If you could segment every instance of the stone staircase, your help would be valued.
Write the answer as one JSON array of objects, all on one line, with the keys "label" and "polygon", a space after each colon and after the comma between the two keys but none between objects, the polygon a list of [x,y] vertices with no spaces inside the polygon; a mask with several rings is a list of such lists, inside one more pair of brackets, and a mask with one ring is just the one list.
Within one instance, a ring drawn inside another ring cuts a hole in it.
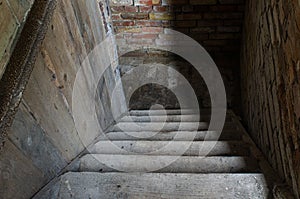
[{"label": "stone staircase", "polygon": [[[67,172],[48,185],[44,190],[37,194],[34,198],[59,198],[63,199],[72,198],[149,198],[258,198],[271,198],[270,184],[274,177],[268,165],[249,137],[232,111],[228,111],[224,128],[220,137],[216,131],[207,131],[209,119],[209,114],[203,116],[199,123],[191,110],[167,110],[167,118],[164,111],[159,110],[143,111],[136,110],[120,119],[117,124],[113,126],[105,136],[99,137],[95,143],[89,148],[89,152],[80,158],[78,172]],[[193,127],[195,123],[199,124],[197,132]],[[180,131],[177,131],[180,123]]]}]

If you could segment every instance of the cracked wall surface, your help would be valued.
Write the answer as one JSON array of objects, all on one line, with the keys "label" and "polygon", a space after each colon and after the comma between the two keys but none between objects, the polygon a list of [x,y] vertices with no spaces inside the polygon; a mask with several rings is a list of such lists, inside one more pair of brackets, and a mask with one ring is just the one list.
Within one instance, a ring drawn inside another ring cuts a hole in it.
[{"label": "cracked wall surface", "polygon": [[284,179],[293,189],[295,194],[299,199],[300,181],[300,74],[300,2],[295,0],[270,0],[262,1],[254,0],[247,2],[244,35],[244,42],[242,52],[242,102],[244,113],[244,118],[253,138],[263,151],[272,165],[274,169],[278,171],[280,177]]}]

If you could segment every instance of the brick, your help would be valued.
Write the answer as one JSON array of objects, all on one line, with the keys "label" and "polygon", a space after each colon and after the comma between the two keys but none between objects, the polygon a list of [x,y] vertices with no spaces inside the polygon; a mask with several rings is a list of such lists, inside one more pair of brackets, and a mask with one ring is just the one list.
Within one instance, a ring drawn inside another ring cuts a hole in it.
[{"label": "brick", "polygon": [[137,6],[152,6],[152,0],[134,0],[134,5]]},{"label": "brick", "polygon": [[185,5],[189,3],[189,1],[187,0],[162,0],[162,4],[163,6],[168,5]]},{"label": "brick", "polygon": [[222,26],[224,24],[223,20],[198,20],[197,22],[197,26],[199,27],[206,26]]},{"label": "brick", "polygon": [[245,0],[219,0],[220,4],[244,4],[245,2]]},{"label": "brick", "polygon": [[172,24],[170,20],[163,20],[162,22],[162,26],[165,28],[170,28]]},{"label": "brick", "polygon": [[121,14],[112,14],[111,17],[112,20],[122,20],[121,16],[119,15]]},{"label": "brick", "polygon": [[194,12],[199,12],[197,13],[201,12],[205,12],[209,11],[210,7],[211,6],[205,5],[197,5],[193,6],[194,8]]},{"label": "brick", "polygon": [[146,13],[122,13],[121,16],[123,19],[131,19],[133,20],[138,19],[136,20],[143,19],[148,19],[148,14]]},{"label": "brick", "polygon": [[239,13],[204,13],[204,14],[203,18],[206,19],[239,19],[243,17],[243,13],[237,12]]},{"label": "brick", "polygon": [[169,11],[169,6],[153,6],[153,11],[156,12],[165,12]]},{"label": "brick", "polygon": [[142,32],[147,33],[159,33],[163,32],[163,28],[159,27],[143,27],[142,30]]},{"label": "brick", "polygon": [[240,12],[245,12],[245,5],[238,5],[238,9],[236,9]]},{"label": "brick", "polygon": [[111,0],[109,1],[111,6],[128,6],[133,5],[133,1],[131,0]]},{"label": "brick", "polygon": [[152,6],[139,6],[139,12],[143,12],[148,13],[152,11]]},{"label": "brick", "polygon": [[152,27],[160,27],[162,24],[162,22],[157,20],[138,20],[137,22],[136,20],[136,25],[139,26],[145,27],[143,26]]},{"label": "brick", "polygon": [[154,40],[150,39],[142,39],[136,40],[138,39],[134,39],[132,40],[128,40],[128,42],[126,43],[130,44],[134,44],[145,45],[154,44]]},{"label": "brick", "polygon": [[156,45],[161,46],[170,46],[179,45],[178,40],[174,39],[170,40],[158,39],[155,40]]},{"label": "brick", "polygon": [[170,20],[174,19],[174,18],[173,14],[169,13],[150,13],[149,16],[150,19],[153,20]]},{"label": "brick", "polygon": [[124,7],[125,11],[126,12],[138,12],[138,7],[132,6],[126,6]]},{"label": "brick", "polygon": [[133,26],[135,24],[134,21],[126,21],[122,20],[124,21],[114,21],[113,24],[115,26]]},{"label": "brick", "polygon": [[209,35],[209,38],[212,39],[218,39],[216,40],[220,39],[224,39],[222,40],[227,39],[240,39],[241,35],[240,34],[232,33],[213,33]]},{"label": "brick", "polygon": [[186,13],[184,14],[177,14],[176,17],[177,20],[195,20],[202,19],[202,15],[201,14],[193,13]]},{"label": "brick", "polygon": [[170,5],[169,7],[169,11],[173,13],[180,12],[182,12],[182,6]]},{"label": "brick", "polygon": [[233,20],[224,20],[224,25],[227,26],[241,26],[243,24],[243,20],[241,19],[237,19]]},{"label": "brick", "polygon": [[142,32],[142,29],[139,27],[134,26],[132,27],[117,27],[116,30],[117,33],[121,33],[125,32],[130,33],[135,33]]},{"label": "brick", "polygon": [[227,26],[219,26],[218,28],[217,26],[217,31],[220,32],[240,32],[240,30],[241,28],[237,26],[231,26],[233,27]]},{"label": "brick", "polygon": [[240,51],[240,47],[241,49],[240,43],[236,43],[236,45],[234,45],[230,44],[223,47],[222,46],[222,51],[225,52],[234,52],[239,53]]},{"label": "brick", "polygon": [[111,11],[114,13],[119,13],[124,11],[125,10],[124,6],[111,6]]},{"label": "brick", "polygon": [[177,34],[179,35],[175,34],[159,34],[159,39],[166,40],[175,40],[173,39],[180,40],[178,39],[182,40],[184,38],[183,35],[179,34],[181,35]]},{"label": "brick", "polygon": [[201,41],[208,40],[209,36],[209,34],[201,34],[197,33],[195,34],[191,33],[190,35],[189,33],[189,36],[197,41]]},{"label": "brick", "polygon": [[182,11],[185,12],[193,12],[194,8],[194,6],[190,5],[186,5],[182,6]]},{"label": "brick", "polygon": [[193,5],[213,5],[217,4],[217,0],[190,0],[190,4]]},{"label": "brick", "polygon": [[190,27],[195,27],[196,25],[196,21],[174,21],[173,24],[175,27],[183,27],[181,28]]},{"label": "brick", "polygon": [[202,44],[206,51],[207,50],[211,55],[212,53],[213,52],[220,52],[221,51],[221,47],[213,46],[206,46],[205,44],[201,43],[201,46]]},{"label": "brick", "polygon": [[152,0],[152,5],[159,5],[160,4],[160,0]]},{"label": "brick", "polygon": [[238,7],[235,5],[218,5],[216,6],[211,6],[210,9],[211,11],[216,12],[229,12],[238,11]]},{"label": "brick", "polygon": [[211,46],[224,46],[228,44],[228,40],[206,40],[208,41],[204,41],[204,45]]},{"label": "brick", "polygon": [[143,33],[137,34],[139,33],[134,33],[132,36],[133,39],[156,39],[158,36],[158,34],[148,33]]},{"label": "brick", "polygon": [[192,28],[190,31],[193,33],[210,33],[215,32],[215,27],[198,27],[196,28]]}]

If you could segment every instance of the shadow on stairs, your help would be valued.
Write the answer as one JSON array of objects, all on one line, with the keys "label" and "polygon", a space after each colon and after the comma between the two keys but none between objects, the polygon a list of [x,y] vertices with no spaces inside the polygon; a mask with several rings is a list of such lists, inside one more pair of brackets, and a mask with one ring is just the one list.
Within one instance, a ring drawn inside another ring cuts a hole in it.
[{"label": "shadow on stairs", "polygon": [[79,198],[181,198],[272,198],[272,189],[276,181],[274,173],[260,152],[245,131],[236,115],[231,110],[227,111],[226,121],[221,134],[215,131],[207,131],[211,115],[203,113],[200,122],[191,109],[184,110],[170,110],[166,112],[159,110],[134,110],[122,118],[106,134],[99,137],[95,143],[88,149],[89,153],[84,155],[79,159],[77,172],[67,172],[49,184],[33,198]]}]

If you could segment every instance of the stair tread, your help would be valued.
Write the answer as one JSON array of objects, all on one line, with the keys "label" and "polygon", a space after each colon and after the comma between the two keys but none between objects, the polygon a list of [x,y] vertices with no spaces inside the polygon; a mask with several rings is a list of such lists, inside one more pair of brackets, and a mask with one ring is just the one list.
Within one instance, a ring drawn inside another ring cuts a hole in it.
[{"label": "stair tread", "polygon": [[207,155],[212,156],[225,156],[232,155],[249,156],[249,146],[241,141],[170,141],[107,141],[98,141],[89,151],[90,153],[95,154],[121,154],[125,155],[134,154],[140,154],[163,155],[175,155],[198,156],[203,156]]},{"label": "stair tread", "polygon": [[[131,115],[140,116],[150,115],[148,114],[155,115],[166,115],[164,114],[173,115],[180,115],[194,114],[198,112],[192,109],[167,109],[165,110],[133,110],[129,111],[130,116]],[[206,113],[209,111],[205,111]],[[200,113],[202,113],[201,111]]]},{"label": "stair tread", "polygon": [[220,156],[207,157],[185,156],[169,156],[165,155],[161,156],[149,155],[122,155],[100,154],[87,154],[80,159],[80,171],[90,171],[113,172],[117,171],[136,172],[152,172],[175,173],[229,173],[258,172],[258,165],[256,160],[248,157],[236,156],[232,157]]},{"label": "stair tread", "polygon": [[[132,122],[130,121],[139,122],[165,122],[163,121],[170,122],[193,122],[206,121],[210,121],[210,116],[204,115],[181,115],[154,115],[150,116],[125,116],[121,118],[118,122]],[[232,121],[232,120],[229,116],[228,118],[227,116],[226,121]]]},{"label": "stair tread", "polygon": [[230,198],[234,199],[243,198],[267,198],[269,194],[267,184],[262,174],[183,174],[161,173],[137,173],[133,174],[127,173],[84,173],[74,173],[70,172],[63,175],[57,183],[59,185],[53,187],[58,190],[50,190],[51,193],[59,192],[58,195],[62,198],[85,198],[102,198],[106,199],[121,198],[173,198],[177,199],[186,198]]},{"label": "stair tread", "polygon": [[[164,132],[171,131],[190,131],[207,130],[209,126],[210,125],[206,122],[157,122],[153,123],[145,122],[137,122],[139,123],[131,122],[119,122],[110,128],[109,131],[166,131]],[[232,123],[225,123],[224,128],[224,130],[238,130],[236,126]],[[216,129],[211,129],[214,130]]]},{"label": "stair tread", "polygon": [[[201,109],[197,111],[197,109],[188,108],[185,108],[181,109],[160,109],[142,110],[131,110],[127,113],[130,115],[139,116],[146,116],[150,114],[153,115],[166,115],[164,114],[173,115],[184,115],[199,114],[200,112],[200,115],[210,115],[211,113],[211,109]],[[224,109],[218,108],[220,109],[213,109],[216,111],[221,110],[219,111],[224,111]],[[230,116],[232,115],[227,113],[229,112],[225,110],[228,116]]]},{"label": "stair tread", "polygon": [[152,141],[159,140],[166,141],[173,140],[184,141],[189,140],[190,136],[194,136],[194,140],[196,141],[211,140],[241,140],[242,138],[242,133],[239,131],[226,131],[226,130],[221,133],[214,131],[199,131],[195,132],[189,131],[172,131],[160,133],[155,132],[151,131],[143,132],[109,132],[103,136],[99,137],[99,140],[147,140]]}]

